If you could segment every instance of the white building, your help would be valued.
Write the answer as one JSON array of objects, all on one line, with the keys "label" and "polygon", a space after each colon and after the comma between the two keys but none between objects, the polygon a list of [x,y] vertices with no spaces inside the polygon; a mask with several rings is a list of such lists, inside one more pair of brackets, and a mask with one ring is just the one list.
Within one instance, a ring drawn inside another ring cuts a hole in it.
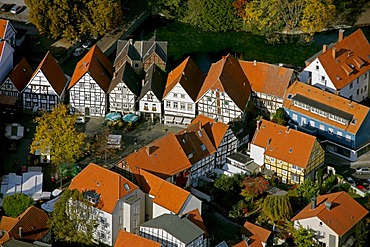
[{"label": "white building", "polygon": [[367,210],[345,192],[338,192],[319,196],[311,200],[311,204],[308,205],[296,215],[292,219],[295,228],[302,227],[311,231],[314,235],[314,240],[319,243],[325,246],[339,247],[346,243],[346,241],[351,241],[350,237],[354,230],[356,224],[368,214]]},{"label": "white building", "polygon": [[69,85],[68,87],[69,91],[71,110],[87,116],[96,116],[103,117],[107,112],[108,100],[107,95],[113,72],[113,68],[112,64],[96,44],[90,50],[77,64]]},{"label": "white building", "polygon": [[188,57],[176,68],[169,73],[163,97],[164,105],[164,124],[185,125],[189,124],[196,115],[196,102],[197,96],[205,78],[204,74],[200,70],[192,59]]},{"label": "white building", "polygon": [[145,78],[143,82],[142,89],[140,95],[137,99],[139,103],[139,110],[143,115],[144,118],[149,118],[153,121],[156,119],[160,121],[162,120],[163,106],[162,99],[165,87],[166,82],[164,73],[162,69],[155,64],[153,64],[147,69],[146,73]]},{"label": "white building", "polygon": [[68,86],[69,79],[63,72],[59,66],[57,62],[49,51],[34,72],[30,80],[27,85],[24,89],[22,93],[23,99],[23,109],[37,110],[40,109],[48,111],[57,106],[58,103],[62,103],[64,100],[67,84]]},{"label": "white building", "polygon": [[21,92],[22,92],[30,80],[32,76],[33,72],[33,70],[24,57],[23,57],[10,73],[5,80],[0,86],[0,94],[4,95],[13,96],[20,100],[21,100],[22,96]]},{"label": "white building", "polygon": [[204,237],[205,231],[199,227],[188,219],[186,215],[182,216],[168,214],[164,214],[156,218],[146,222],[140,226],[140,236],[156,241],[160,243],[165,247],[171,247],[175,246],[182,247],[191,247],[195,246],[200,247],[208,247],[208,240]]},{"label": "white building", "polygon": [[125,230],[136,234],[139,230],[139,225],[144,222],[145,216],[145,195],[137,186],[122,176],[114,172],[92,163],[91,163],[76,176],[73,178],[69,187],[70,190],[76,189],[83,193],[85,197],[91,202],[98,213],[98,225],[94,235],[95,240],[113,247],[120,230]]},{"label": "white building", "polygon": [[328,46],[324,45],[322,50],[306,61],[306,67],[300,75],[300,80],[312,85],[329,91],[351,100],[359,102],[369,97],[369,93],[370,47],[369,43],[361,29],[359,29],[347,37],[344,38],[344,30],[339,30],[338,42]]},{"label": "white building", "polygon": [[119,68],[115,67],[115,71],[113,74],[113,78],[110,85],[108,89],[109,99],[109,112],[118,112],[123,114],[130,113],[134,113],[137,109],[137,97],[139,96],[141,89],[141,81],[139,77],[131,66],[129,62],[125,61]]}]

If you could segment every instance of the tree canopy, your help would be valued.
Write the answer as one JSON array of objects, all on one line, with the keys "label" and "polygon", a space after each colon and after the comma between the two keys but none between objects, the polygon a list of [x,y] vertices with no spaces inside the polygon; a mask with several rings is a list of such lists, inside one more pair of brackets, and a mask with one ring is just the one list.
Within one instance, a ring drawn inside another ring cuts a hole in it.
[{"label": "tree canopy", "polygon": [[[97,226],[97,215],[94,211],[94,208],[90,206],[89,202],[84,199],[83,194],[76,190],[65,190],[62,194],[58,201],[54,204],[54,210],[51,217],[48,222],[48,226],[51,228],[56,240],[63,241],[70,243],[91,244],[94,232]],[[84,228],[84,232],[80,230]]]},{"label": "tree canopy", "polygon": [[243,180],[242,185],[243,188],[241,194],[245,199],[245,201],[249,201],[267,191],[269,184],[267,180],[262,177],[247,177]]},{"label": "tree canopy", "polygon": [[24,0],[29,9],[29,19],[36,27],[41,34],[47,34],[54,38],[58,38],[62,37],[72,41],[73,40],[78,40],[86,36],[93,36],[102,35],[109,31],[114,29],[118,25],[122,19],[122,12],[119,0],[88,0],[84,1],[74,0]]},{"label": "tree canopy", "polygon": [[292,235],[294,239],[294,243],[295,243],[297,247],[310,247],[314,246],[313,237],[314,237],[313,233],[309,230],[306,229],[301,226],[300,225],[299,229],[296,229],[292,227],[291,228]]},{"label": "tree canopy", "polygon": [[33,199],[24,194],[20,194],[19,193],[11,195],[3,197],[3,199],[2,204],[6,215],[15,218],[17,217],[25,211],[29,206],[33,205],[34,201]]},{"label": "tree canopy", "polygon": [[30,147],[30,153],[34,154],[38,149],[43,154],[50,153],[51,161],[53,165],[57,168],[62,164],[70,164],[75,162],[83,154],[82,148],[84,144],[85,134],[77,131],[75,127],[76,116],[68,114],[68,108],[64,105],[59,105],[50,112],[44,112],[41,116],[36,118],[35,121],[37,124],[36,131]]},{"label": "tree canopy", "polygon": [[288,220],[291,218],[292,214],[292,210],[290,202],[288,196],[267,195],[263,203],[262,207],[262,211],[264,215],[272,221],[277,221]]}]

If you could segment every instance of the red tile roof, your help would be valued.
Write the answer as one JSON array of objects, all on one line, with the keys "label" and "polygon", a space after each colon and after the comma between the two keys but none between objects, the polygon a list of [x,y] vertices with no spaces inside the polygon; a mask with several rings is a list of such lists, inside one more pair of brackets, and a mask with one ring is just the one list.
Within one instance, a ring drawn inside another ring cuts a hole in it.
[{"label": "red tile roof", "polygon": [[0,59],[1,61],[3,51],[5,46],[6,41],[5,43],[5,41],[1,41],[0,44]]},{"label": "red tile roof", "polygon": [[6,32],[6,28],[8,24],[9,21],[8,20],[0,19],[0,38],[4,38]]},{"label": "red tile roof", "polygon": [[174,133],[169,133],[163,137],[156,140],[148,145],[129,155],[125,157],[125,160],[134,174],[138,174],[138,169],[140,168],[149,171],[154,174],[164,179],[186,170],[190,168],[191,164],[183,150]]},{"label": "red tile roof", "polygon": [[148,239],[132,233],[121,230],[120,230],[117,237],[114,247],[134,247],[132,246],[139,247],[161,247],[161,244],[152,240]]},{"label": "red tile roof", "polygon": [[293,75],[293,69],[290,69],[266,63],[261,62],[243,61],[239,61],[240,64],[244,72],[250,83],[251,87],[253,91],[276,96],[282,98],[285,92],[289,85]]},{"label": "red tile roof", "polygon": [[252,238],[259,239],[260,241],[261,242],[266,243],[271,233],[272,232],[268,230],[256,225],[249,222],[245,222],[244,226],[243,226],[247,237]]},{"label": "red tile roof", "polygon": [[[318,59],[321,63],[330,79],[338,91],[357,78],[365,73],[370,70],[370,47],[369,43],[361,29],[359,29],[342,40],[332,47],[325,52],[319,55]],[[335,59],[333,53],[337,53],[336,54]],[[336,48],[336,52],[332,50]]]},{"label": "red tile roof", "polygon": [[176,134],[176,136],[179,142],[187,156],[192,155],[190,161],[193,165],[200,160],[216,152],[216,150],[210,138],[205,130],[202,126],[201,122],[191,124],[185,129]]},{"label": "red tile roof", "polygon": [[23,57],[18,64],[17,64],[9,75],[9,77],[12,82],[19,92],[21,92],[26,86],[30,80],[33,74],[33,70],[25,58]]},{"label": "red tile roof", "polygon": [[251,88],[249,82],[242,69],[237,59],[229,54],[217,62],[212,64],[197,97],[197,101],[201,99],[209,90],[217,90],[220,92],[225,92],[234,102],[239,108],[243,111],[247,104],[250,97],[251,92]]},{"label": "red tile roof", "polygon": [[[283,106],[289,109],[303,114],[318,120],[327,124],[354,134],[356,134],[361,126],[369,111],[368,107],[362,105],[337,95],[324,91],[323,90],[298,81],[296,81],[289,87],[285,95]],[[342,124],[328,118],[315,114],[310,111],[302,109],[298,107],[293,105],[293,100],[288,99],[288,98],[299,94],[306,97],[310,99],[321,103],[328,106],[333,107],[343,112],[350,114],[352,114],[354,119],[356,119],[356,123],[351,123],[347,125]]]},{"label": "red tile roof", "polygon": [[190,194],[189,192],[179,187],[148,172],[144,170],[140,169],[138,174],[135,174],[135,178],[136,178],[140,187],[144,192],[149,194],[154,197],[153,202],[167,209],[176,214],[178,214],[182,208]]},{"label": "red tile roof", "polygon": [[[22,240],[35,241],[42,239],[46,235],[49,230],[47,223],[48,217],[46,213],[42,210],[34,206],[30,206],[26,211],[16,218],[12,218],[3,216],[0,224],[0,229],[6,230],[6,234],[4,234],[0,240],[0,244],[2,244],[9,240],[13,238]],[[22,229],[22,237],[19,236],[19,230],[20,226]]]},{"label": "red tile roof", "polygon": [[198,67],[192,59],[188,57],[177,67],[168,74],[165,90],[163,96],[164,99],[172,89],[179,83],[184,89],[193,101],[195,102],[200,89],[202,86],[205,76]]},{"label": "red tile roof", "polygon": [[312,152],[316,139],[316,137],[281,125],[265,120],[261,120],[261,122],[257,124],[257,128],[251,143],[265,149],[265,153],[264,154],[300,167],[302,168],[306,168]]},{"label": "red tile roof", "polygon": [[104,92],[108,92],[109,85],[110,85],[113,73],[113,65],[96,44],[90,50],[77,64],[74,71],[73,75],[69,84],[68,89],[71,89],[81,78],[83,76],[87,73],[91,74],[90,75],[101,88]]},{"label": "red tile roof", "polygon": [[[340,236],[342,236],[348,232],[358,222],[369,213],[369,212],[345,192],[339,192],[318,196],[316,202],[316,208],[311,210],[311,204],[308,205],[292,218],[292,221],[297,220],[310,218],[315,217],[319,218],[322,222],[330,228]],[[331,210],[327,209],[325,202],[331,202]]]},{"label": "red tile roof", "polygon": [[205,130],[208,136],[211,140],[215,148],[217,149],[221,143],[226,134],[227,130],[229,129],[229,125],[222,122],[215,122],[214,119],[208,117],[203,115],[198,115],[192,122],[192,124],[199,122],[203,125],[202,126]]},{"label": "red tile roof", "polygon": [[59,66],[57,62],[50,52],[49,50],[39,65],[35,70],[32,76],[32,77],[31,81],[35,75],[41,70],[43,74],[46,78],[56,93],[60,96],[62,93],[65,87],[68,80],[67,78]]},{"label": "red tile roof", "polygon": [[[76,189],[81,192],[86,191],[94,191],[101,196],[96,208],[98,208],[106,212],[111,214],[114,210],[119,199],[125,196],[134,192],[138,187],[134,184],[122,176],[114,172],[93,163],[90,163],[87,167],[82,170],[78,175],[73,178],[69,187],[70,190]],[[129,187],[129,190],[127,191],[124,186],[126,183]]]},{"label": "red tile roof", "polygon": [[198,209],[197,208],[189,212],[185,213],[186,214],[188,219],[200,228],[205,232],[204,237],[207,238],[209,237],[209,234],[206,228],[201,215]]}]

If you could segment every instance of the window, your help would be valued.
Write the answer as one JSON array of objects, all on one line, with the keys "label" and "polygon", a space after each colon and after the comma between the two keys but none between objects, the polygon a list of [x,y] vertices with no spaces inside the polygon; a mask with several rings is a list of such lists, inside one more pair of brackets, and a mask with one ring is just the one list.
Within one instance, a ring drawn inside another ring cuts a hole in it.
[{"label": "window", "polygon": [[173,93],[173,97],[176,98],[178,97],[177,93]]},{"label": "window", "polygon": [[287,171],[286,170],[282,170],[282,173],[285,177],[287,175]]},{"label": "window", "polygon": [[337,136],[340,138],[342,138],[342,132],[338,131],[337,132]]},{"label": "window", "polygon": [[225,107],[226,106],[230,105],[229,104],[229,103],[226,99],[224,102]]},{"label": "window", "polygon": [[178,109],[178,102],[173,102],[173,107],[174,109]]},{"label": "window", "polygon": [[286,184],[287,180],[286,182],[286,178],[282,178],[282,183]]},{"label": "window", "polygon": [[365,85],[364,88],[364,92],[368,91],[367,90],[367,85]]},{"label": "window", "polygon": [[189,103],[188,102],[187,107],[188,111],[192,111],[193,109],[193,105]]},{"label": "window", "polygon": [[359,90],[358,88],[356,93],[357,93],[358,96],[359,94]]},{"label": "window", "polygon": [[153,99],[153,95],[152,94],[148,94],[147,96],[147,100],[150,101],[154,100]]},{"label": "window", "polygon": [[352,89],[353,87],[353,82],[351,82],[349,86],[349,89]]},{"label": "window", "polygon": [[292,174],[291,176],[291,180],[294,182],[299,183],[299,176],[297,175]]},{"label": "window", "polygon": [[319,66],[317,64],[316,66],[316,70],[319,70]]},{"label": "window", "polygon": [[347,141],[351,141],[351,135],[347,134],[346,135],[346,139]]},{"label": "window", "polygon": [[310,125],[311,127],[315,127],[315,121],[311,120],[310,121]]},{"label": "window", "polygon": [[203,144],[200,145],[202,151],[205,151],[206,149],[205,145]]},{"label": "window", "polygon": [[297,114],[293,114],[292,118],[295,122],[296,120],[297,122],[298,118]]},{"label": "window", "polygon": [[363,76],[364,81],[366,78],[367,80],[367,74],[366,72]]},{"label": "window", "polygon": [[144,103],[144,110],[148,110],[148,103]]},{"label": "window", "polygon": [[301,171],[302,170],[301,167],[295,166],[297,165],[292,165],[292,170]]},{"label": "window", "polygon": [[91,83],[90,84],[90,88],[93,89],[95,88],[95,84]]},{"label": "window", "polygon": [[184,99],[185,99],[185,94],[181,94],[181,98]]},{"label": "window", "polygon": [[325,76],[321,76],[321,81],[325,81]]},{"label": "window", "polygon": [[180,108],[181,110],[185,110],[185,103],[180,103]]},{"label": "window", "polygon": [[211,101],[211,97],[207,97],[207,101]]},{"label": "window", "polygon": [[334,131],[332,128],[328,128],[328,132],[329,134],[333,134],[333,130]]},{"label": "window", "polygon": [[270,156],[270,161],[273,162],[277,161],[274,159],[276,158],[271,157]]},{"label": "window", "polygon": [[152,111],[157,111],[156,104],[152,104]]},{"label": "window", "polygon": [[268,169],[270,169],[271,168],[269,164],[265,164],[265,168]]},{"label": "window", "polygon": [[166,106],[167,108],[171,108],[171,101],[166,101]]},{"label": "window", "polygon": [[85,98],[84,96],[85,100],[90,100],[90,95],[86,94],[88,95],[85,95]]}]

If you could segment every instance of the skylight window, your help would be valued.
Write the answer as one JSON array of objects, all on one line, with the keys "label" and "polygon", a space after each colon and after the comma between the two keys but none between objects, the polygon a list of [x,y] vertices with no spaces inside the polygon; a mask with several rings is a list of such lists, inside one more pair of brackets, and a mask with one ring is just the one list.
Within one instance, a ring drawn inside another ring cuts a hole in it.
[{"label": "skylight window", "polygon": [[204,144],[202,144],[200,145],[200,146],[203,152],[204,150],[205,152],[206,148]]},{"label": "skylight window", "polygon": [[125,190],[128,191],[130,190],[130,186],[126,183],[124,185]]},{"label": "skylight window", "polygon": [[288,94],[287,99],[290,100],[292,99],[293,95],[292,94]]}]

